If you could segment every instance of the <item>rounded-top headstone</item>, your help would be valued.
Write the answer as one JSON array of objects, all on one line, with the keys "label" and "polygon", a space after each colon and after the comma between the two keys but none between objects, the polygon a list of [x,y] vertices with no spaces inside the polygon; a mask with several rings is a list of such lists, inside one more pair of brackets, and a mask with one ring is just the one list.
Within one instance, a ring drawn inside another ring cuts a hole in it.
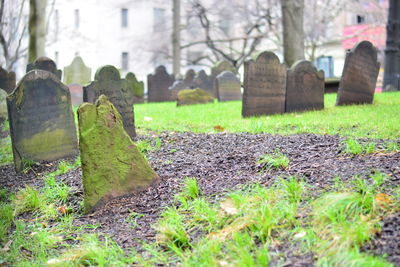
[{"label": "rounded-top headstone", "polygon": [[216,78],[215,82],[216,94],[218,101],[226,101],[241,100],[242,96],[241,95],[241,86],[239,78],[232,72],[230,71],[223,71],[223,72],[219,74]]},{"label": "rounded-top headstone", "polygon": [[95,76],[95,80],[100,81],[104,81],[111,80],[116,81],[120,80],[120,74],[118,70],[118,69],[111,65],[105,65],[107,66],[100,67],[96,72]]},{"label": "rounded-top headstone", "polygon": [[128,73],[127,73],[125,78],[130,81],[134,82],[138,82],[138,81],[135,74],[131,72],[130,72]]},{"label": "rounded-top headstone", "polygon": [[62,71],[57,69],[57,66],[55,62],[51,59],[43,56],[36,59],[34,62],[27,65],[27,73],[32,70],[37,69],[47,71],[52,73],[56,75],[56,77],[60,79],[61,81]]}]

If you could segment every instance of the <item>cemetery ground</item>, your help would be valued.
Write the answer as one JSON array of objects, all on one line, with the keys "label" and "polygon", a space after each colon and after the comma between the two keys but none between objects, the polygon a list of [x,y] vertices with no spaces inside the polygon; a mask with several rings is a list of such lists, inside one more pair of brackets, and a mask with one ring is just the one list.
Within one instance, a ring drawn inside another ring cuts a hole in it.
[{"label": "cemetery ground", "polygon": [[123,265],[246,266],[400,266],[400,125],[398,117],[400,113],[400,93],[375,94],[374,105],[334,107],[335,95],[325,95],[325,110],[241,119],[241,101],[178,107],[173,103],[135,104],[136,143],[161,179],[160,183],[142,192],[111,201],[92,214],[84,215],[82,211],[82,184],[79,158],[40,164],[25,162],[25,172],[17,175],[14,170],[7,122],[1,122],[0,138],[0,265],[38,265],[61,266],[80,265],[119,266]]}]

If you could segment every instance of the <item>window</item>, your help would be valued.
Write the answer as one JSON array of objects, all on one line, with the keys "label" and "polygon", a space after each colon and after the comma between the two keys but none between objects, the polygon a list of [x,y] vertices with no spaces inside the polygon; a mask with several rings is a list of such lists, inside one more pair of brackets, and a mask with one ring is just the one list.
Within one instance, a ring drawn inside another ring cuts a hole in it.
[{"label": "window", "polygon": [[78,29],[80,25],[79,9],[75,9],[74,12],[74,23],[75,29]]},{"label": "window", "polygon": [[165,31],[166,27],[166,20],[165,13],[165,9],[159,8],[154,8],[153,11],[153,18],[154,22],[153,29],[154,32],[158,32]]},{"label": "window", "polygon": [[121,27],[123,28],[127,28],[128,26],[128,9],[126,8],[122,8],[121,11]]},{"label": "window", "polygon": [[325,75],[325,78],[329,78],[334,77],[334,64],[332,56],[320,56],[316,61],[316,67],[319,69],[323,70]]},{"label": "window", "polygon": [[129,67],[129,56],[128,52],[122,52],[121,64],[122,70],[127,71]]},{"label": "window", "polygon": [[357,15],[356,20],[357,24],[361,24],[365,23],[365,17],[360,15]]}]

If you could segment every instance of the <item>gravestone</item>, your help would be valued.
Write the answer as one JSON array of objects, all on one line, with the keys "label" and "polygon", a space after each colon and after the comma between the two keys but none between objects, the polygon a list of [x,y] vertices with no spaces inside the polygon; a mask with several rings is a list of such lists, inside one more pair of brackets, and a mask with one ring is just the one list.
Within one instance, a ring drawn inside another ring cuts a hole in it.
[{"label": "gravestone", "polygon": [[213,88],[213,79],[210,75],[209,77],[204,70],[202,70],[198,72],[193,81],[192,86],[194,88],[199,88],[205,91],[210,95],[212,96],[214,95]]},{"label": "gravestone", "polygon": [[211,103],[213,102],[213,97],[203,90],[199,88],[195,88],[197,89],[185,89],[179,92],[177,96],[177,106],[188,105],[198,104]]},{"label": "gravestone", "polygon": [[118,111],[105,95],[101,95],[95,104],[87,103],[82,104],[78,109],[79,131],[79,145],[81,154],[82,170],[82,177],[84,192],[84,208],[85,212],[91,212],[99,205],[107,200],[132,193],[145,188],[158,181],[158,177],[131,139],[124,129],[121,116]]},{"label": "gravestone", "polygon": [[62,71],[57,69],[57,66],[55,62],[49,58],[47,57],[38,57],[33,63],[29,63],[27,66],[26,71],[27,73],[32,70],[37,69],[44,70],[52,73],[56,75],[57,78],[61,80],[62,75]]},{"label": "gravestone", "polygon": [[122,117],[125,129],[131,138],[134,138],[136,135],[134,122],[133,99],[133,89],[130,83],[125,79],[121,79],[119,71],[113,66],[107,65],[98,69],[95,75],[95,80],[83,88],[83,101],[93,103],[103,94],[111,101],[118,110]]},{"label": "gravestone", "polygon": [[322,70],[318,71],[310,61],[302,60],[295,63],[287,73],[286,96],[286,112],[291,112],[311,110],[318,110],[324,108],[324,73]]},{"label": "gravestone", "polygon": [[73,106],[78,106],[83,103],[83,86],[79,84],[69,84],[68,87],[70,92],[71,98],[71,102]]},{"label": "gravestone", "polygon": [[38,162],[45,161],[51,161],[62,158],[72,156],[77,154],[77,139],[73,113],[71,105],[71,97],[68,89],[53,73],[42,70],[31,70],[21,80],[14,91],[7,98],[8,114],[10,126],[10,130],[15,167],[18,173],[22,170],[25,162],[30,161]]},{"label": "gravestone", "polygon": [[171,100],[175,101],[177,98],[178,93],[182,90],[186,89],[190,89],[191,88],[187,86],[184,80],[175,80],[172,86],[169,88],[170,92]]},{"label": "gravestone", "polygon": [[241,86],[239,78],[232,72],[230,71],[224,71],[217,76],[215,80],[216,84],[215,85],[217,98],[220,102],[225,101],[241,100],[242,99],[241,90]]},{"label": "gravestone", "polygon": [[217,97],[217,90],[215,80],[218,75],[225,71],[229,71],[235,74],[237,74],[237,71],[235,67],[229,62],[224,60],[216,63],[215,66],[211,68],[211,72],[210,79],[212,80],[213,84],[213,93],[214,97]]},{"label": "gravestone", "polygon": [[174,79],[173,75],[169,75],[166,70],[165,66],[160,66],[155,69],[155,74],[149,74],[148,77],[148,102],[161,102],[170,101],[171,99],[169,88],[173,83]]},{"label": "gravestone", "polygon": [[130,72],[128,72],[125,78],[131,85],[133,89],[133,102],[136,103],[143,103],[144,101],[144,85],[143,81],[138,81],[134,73]]},{"label": "gravestone", "polygon": [[76,56],[70,65],[66,67],[64,67],[64,83],[68,85],[71,84],[77,84],[84,85],[90,82],[91,80],[91,69],[84,64],[83,60],[80,56]]},{"label": "gravestone", "polygon": [[8,93],[9,94],[15,89],[16,83],[16,77],[15,73],[11,71],[9,72],[8,72],[4,69],[1,66],[0,68],[0,89],[2,89]]},{"label": "gravestone", "polygon": [[6,91],[2,89],[0,89],[0,128],[1,126],[2,121],[6,120],[8,116],[7,113],[7,104],[6,100],[7,96],[8,95]]},{"label": "gravestone", "polygon": [[377,60],[377,49],[368,41],[362,41],[355,46],[351,51],[347,53],[341,79],[337,96],[336,105],[365,104],[370,104],[372,103],[379,70],[380,64]]},{"label": "gravestone", "polygon": [[193,81],[196,75],[195,71],[192,69],[190,69],[186,71],[185,76],[183,80],[184,84],[185,84],[186,88],[191,88]]},{"label": "gravestone", "polygon": [[254,60],[246,61],[244,67],[244,88],[242,106],[242,117],[266,115],[285,112],[286,79],[286,68],[285,64],[281,64],[278,57],[274,53],[266,51],[262,53]]}]

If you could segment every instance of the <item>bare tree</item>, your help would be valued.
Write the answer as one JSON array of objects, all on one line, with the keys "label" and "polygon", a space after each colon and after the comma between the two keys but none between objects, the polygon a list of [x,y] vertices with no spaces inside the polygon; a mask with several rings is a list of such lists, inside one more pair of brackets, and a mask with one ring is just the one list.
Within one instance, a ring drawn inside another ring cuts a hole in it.
[{"label": "bare tree", "polygon": [[180,75],[181,54],[180,43],[180,31],[181,33],[180,24],[180,0],[173,0],[173,31],[172,36],[173,58],[173,72],[176,78]]},{"label": "bare tree", "polygon": [[295,62],[300,59],[304,59],[304,30],[303,26],[304,8],[304,0],[281,0],[282,19],[283,33],[283,38],[284,58],[287,65],[290,66]]},{"label": "bare tree", "polygon": [[12,70],[15,64],[21,57],[25,56],[27,50],[24,44],[24,38],[27,31],[27,17],[24,16],[24,8],[27,8],[26,0],[14,1],[10,1],[0,0],[0,38],[1,52],[0,63],[4,68],[8,70]]}]

